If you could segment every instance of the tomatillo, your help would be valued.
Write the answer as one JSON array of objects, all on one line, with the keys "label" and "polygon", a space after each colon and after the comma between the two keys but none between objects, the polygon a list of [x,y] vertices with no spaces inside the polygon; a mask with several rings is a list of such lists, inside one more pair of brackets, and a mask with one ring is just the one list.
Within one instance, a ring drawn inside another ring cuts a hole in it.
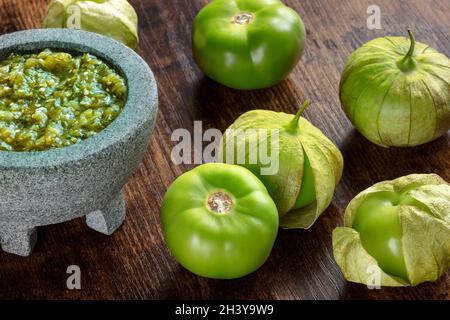
[{"label": "tomatillo", "polygon": [[263,182],[277,206],[282,228],[309,228],[326,209],[330,205],[336,187],[341,177],[343,168],[343,157],[336,145],[330,140],[317,128],[301,116],[304,110],[311,104],[307,100],[299,109],[296,115],[266,110],[252,110],[241,115],[226,131],[221,140],[217,160],[222,162],[240,165],[250,170]]},{"label": "tomatillo", "polygon": [[256,270],[265,262],[271,251],[278,231],[278,215],[276,206],[261,181],[248,170],[242,167],[228,164],[211,163],[201,165],[177,178],[169,188],[164,197],[161,211],[163,232],[168,248],[181,265],[193,273],[204,277],[220,279],[230,279],[242,277]]},{"label": "tomatillo", "polygon": [[387,181],[376,184],[358,195],[351,201],[345,212],[345,227],[335,229],[333,233],[333,245],[334,255],[346,278],[350,281],[368,284],[378,278],[379,284],[385,286],[396,286],[415,285],[427,281],[433,281],[440,277],[448,268],[450,259],[450,185],[437,175],[431,174],[414,174],[391,181]]},{"label": "tomatillo", "polygon": [[409,38],[399,37],[383,37],[372,40],[357,49],[348,59],[340,81],[340,98],[342,106],[348,117],[360,133],[373,143],[385,147],[401,147],[416,146],[434,140],[447,132],[450,128],[450,59],[424,43],[416,42],[411,31],[409,31]]},{"label": "tomatillo", "polygon": [[192,38],[194,59],[207,76],[226,86],[237,89],[257,89],[272,86],[284,79],[297,64],[303,52],[306,35],[303,23],[299,15],[292,9],[286,6],[280,0],[214,0],[207,5],[199,12],[194,21]]},{"label": "tomatillo", "polygon": [[126,0],[51,0],[47,7],[43,23],[43,28],[59,28],[80,29],[104,35],[123,43],[132,49],[136,49],[139,41],[138,32],[138,16],[132,5]]}]

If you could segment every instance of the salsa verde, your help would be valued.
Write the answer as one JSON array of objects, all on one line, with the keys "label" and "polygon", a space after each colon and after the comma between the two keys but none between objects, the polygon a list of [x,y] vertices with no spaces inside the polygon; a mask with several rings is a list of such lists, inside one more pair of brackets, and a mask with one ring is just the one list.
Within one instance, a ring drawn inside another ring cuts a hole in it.
[{"label": "salsa verde", "polygon": [[6,59],[0,62],[0,151],[39,151],[68,146],[95,135],[110,124],[120,113],[125,103],[127,95],[126,81],[114,70],[98,58],[88,53],[76,56],[63,52],[54,52],[48,49],[36,54],[21,54],[13,53]]}]

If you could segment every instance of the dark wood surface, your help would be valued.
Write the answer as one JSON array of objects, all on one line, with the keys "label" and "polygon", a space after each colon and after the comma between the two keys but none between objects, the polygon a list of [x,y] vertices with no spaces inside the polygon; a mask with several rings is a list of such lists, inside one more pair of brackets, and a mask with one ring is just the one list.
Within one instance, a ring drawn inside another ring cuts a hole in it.
[{"label": "dark wood surface", "polygon": [[[345,282],[332,256],[331,231],[342,223],[343,212],[349,200],[360,191],[376,182],[411,173],[435,172],[450,182],[450,139],[448,135],[421,147],[406,149],[384,149],[371,144],[356,132],[341,110],[338,97],[338,82],[347,56],[361,44],[377,36],[390,35],[405,35],[407,28],[412,28],[418,41],[427,43],[450,57],[450,2],[446,0],[376,0],[382,12],[382,29],[373,31],[366,28],[367,8],[373,0],[286,0],[287,4],[300,12],[308,31],[306,52],[293,73],[282,83],[270,89],[246,92],[228,89],[204,77],[193,61],[190,40],[191,25],[196,13],[208,1],[204,0],[133,0],[133,4],[138,11],[141,41],[138,51],[154,71],[159,84],[160,107],[156,129],[144,161],[126,187],[127,217],[125,224],[111,237],[104,236],[87,228],[81,219],[62,224],[40,228],[38,243],[32,256],[23,258],[0,252],[0,298],[38,299],[165,299],[170,298],[231,299],[235,298],[254,299],[449,299],[450,275],[445,275],[438,282],[423,284],[413,288],[369,290],[364,286]],[[193,166],[175,166],[169,158],[173,144],[170,139],[171,132],[178,128],[193,129],[193,120],[202,120],[204,128],[216,128],[223,130],[245,111],[257,108],[294,112],[298,104],[305,99],[311,99],[314,103],[306,112],[306,117],[338,145],[345,156],[345,170],[332,204],[310,230],[281,230],[270,258],[260,270],[242,279],[231,281],[216,281],[197,277],[180,267],[170,255],[164,243],[160,227],[159,208],[166,189],[175,178]],[[47,0],[0,0],[0,34],[40,27]],[[82,289],[71,291],[66,289],[67,267],[72,264],[80,265],[82,273]]]}]

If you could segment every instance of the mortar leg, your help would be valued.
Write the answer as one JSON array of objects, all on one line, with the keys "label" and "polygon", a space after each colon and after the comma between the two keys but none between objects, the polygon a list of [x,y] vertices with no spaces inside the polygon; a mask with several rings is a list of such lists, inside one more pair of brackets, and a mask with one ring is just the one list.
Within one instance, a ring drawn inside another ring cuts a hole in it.
[{"label": "mortar leg", "polygon": [[37,238],[37,232],[36,228],[32,228],[26,229],[16,226],[5,226],[0,229],[0,239],[1,247],[3,251],[21,256],[29,256],[34,248]]},{"label": "mortar leg", "polygon": [[124,195],[122,190],[105,208],[89,213],[86,217],[86,222],[88,226],[92,229],[104,234],[110,235],[119,228],[125,219],[126,208]]}]

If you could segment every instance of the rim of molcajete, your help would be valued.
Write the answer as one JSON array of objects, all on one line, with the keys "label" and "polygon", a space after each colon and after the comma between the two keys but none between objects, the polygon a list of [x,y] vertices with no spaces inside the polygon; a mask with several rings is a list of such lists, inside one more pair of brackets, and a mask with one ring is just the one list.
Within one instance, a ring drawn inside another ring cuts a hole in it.
[{"label": "rim of molcajete", "polygon": [[150,121],[156,122],[157,104],[158,98],[156,81],[152,72],[146,62],[136,53],[124,45],[110,38],[86,31],[67,29],[34,29],[32,30],[21,31],[0,36],[0,61],[6,58],[10,53],[17,52],[21,53],[34,52],[48,48],[71,53],[90,53],[103,60],[121,74],[127,82],[128,94],[126,102],[121,112],[115,120],[105,128],[93,136],[70,146],[42,151],[21,152],[9,151],[0,151],[0,168],[32,168],[64,165],[93,155],[131,136],[137,129],[142,127]]}]

